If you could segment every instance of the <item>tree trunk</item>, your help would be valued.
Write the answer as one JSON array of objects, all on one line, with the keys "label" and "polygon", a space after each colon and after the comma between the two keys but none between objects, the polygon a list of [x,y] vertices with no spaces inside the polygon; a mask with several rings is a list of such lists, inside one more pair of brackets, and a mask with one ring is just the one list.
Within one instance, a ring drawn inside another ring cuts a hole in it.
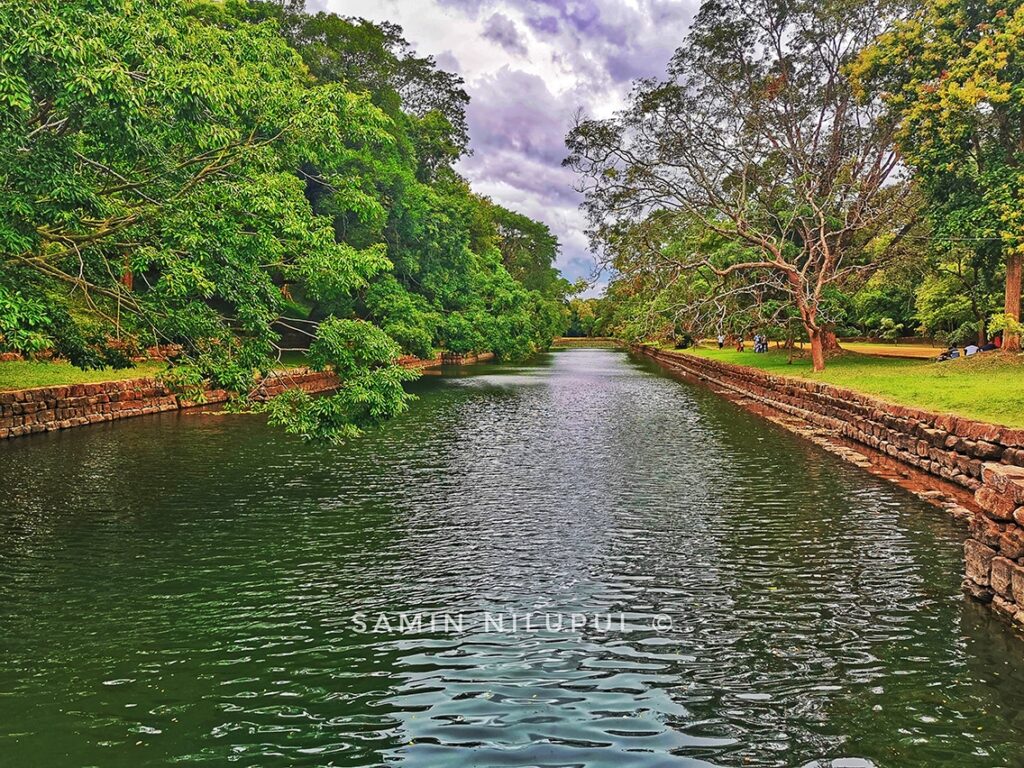
[{"label": "tree trunk", "polygon": [[[1004,312],[1016,321],[1020,321],[1021,295],[1022,255],[1018,254],[1013,254],[1007,257]],[[1021,348],[1020,334],[1009,333],[1004,329],[1002,350],[1006,351],[1019,352]]]},{"label": "tree trunk", "polygon": [[824,333],[819,329],[813,331],[808,329],[810,339],[813,369],[816,373],[825,370],[825,354]]},{"label": "tree trunk", "polygon": [[126,254],[124,258],[121,280],[122,285],[130,291],[133,290],[133,273],[131,267],[130,257]]}]

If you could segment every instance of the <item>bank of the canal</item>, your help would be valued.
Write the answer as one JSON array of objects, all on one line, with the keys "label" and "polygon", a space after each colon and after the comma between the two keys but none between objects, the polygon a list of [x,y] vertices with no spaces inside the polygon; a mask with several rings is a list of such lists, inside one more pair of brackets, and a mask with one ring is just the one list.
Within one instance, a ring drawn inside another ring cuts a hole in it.
[{"label": "bank of the canal", "polygon": [[967,524],[969,533],[964,544],[964,593],[992,608],[996,615],[1019,630],[1024,629],[1024,430],[899,405],[825,383],[772,374],[757,369],[641,344],[635,350],[671,371],[711,386],[715,391],[827,449],[936,503]]},{"label": "bank of the canal", "polygon": [[[199,400],[191,400],[166,385],[158,375],[83,383],[73,383],[0,391],[0,440],[97,424],[165,412],[200,408],[207,409],[224,404],[232,397],[232,393],[223,389],[207,388]],[[329,371],[319,371],[299,366],[272,372],[258,382],[253,394],[256,401],[271,399],[288,389],[299,389],[311,393],[323,393],[337,389],[340,384],[338,377]],[[440,354],[431,359],[408,357],[402,359],[400,363],[411,370],[437,370],[444,366],[472,364],[494,359],[492,352],[469,355]]]},{"label": "bank of the canal", "polygon": [[[544,356],[530,365],[471,366],[417,382],[417,407],[384,428],[346,446],[313,446],[269,428],[257,417],[164,413],[96,428],[54,432],[0,444],[0,756],[11,765],[224,765],[605,766],[1018,766],[1024,730],[1024,656],[1009,629],[959,594],[962,531],[934,507],[698,386],[672,379],[650,362],[617,351],[570,349]],[[481,623],[482,613],[623,616],[626,624],[499,630]],[[464,617],[463,631],[402,631],[396,617],[445,613]]]}]

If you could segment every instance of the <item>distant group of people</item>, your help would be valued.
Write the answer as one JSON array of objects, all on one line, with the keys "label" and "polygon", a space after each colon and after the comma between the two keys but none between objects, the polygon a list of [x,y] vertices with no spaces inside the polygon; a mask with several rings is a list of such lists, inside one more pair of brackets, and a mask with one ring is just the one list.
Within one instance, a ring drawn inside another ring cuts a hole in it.
[{"label": "distant group of people", "polygon": [[[963,349],[963,356],[968,357],[976,354],[980,352],[993,351],[997,350],[1001,348],[1002,340],[1002,336],[996,336],[983,345],[971,344],[966,345]],[[961,356],[960,349],[955,345],[951,344],[949,349],[939,355],[938,360],[942,361],[959,358]]]},{"label": "distant group of people", "polygon": [[[760,334],[756,334],[753,339],[754,343],[753,351],[756,353],[768,353],[768,340],[767,336]],[[743,335],[736,336],[736,350],[740,352],[745,350]],[[721,333],[717,337],[718,348],[723,350],[727,338]]]}]

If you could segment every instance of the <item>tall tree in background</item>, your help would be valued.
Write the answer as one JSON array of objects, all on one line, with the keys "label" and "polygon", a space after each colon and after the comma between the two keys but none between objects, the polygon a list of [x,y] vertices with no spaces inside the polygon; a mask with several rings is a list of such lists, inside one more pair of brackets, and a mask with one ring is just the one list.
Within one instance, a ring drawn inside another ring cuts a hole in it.
[{"label": "tall tree in background", "polygon": [[547,225],[492,203],[490,207],[491,217],[497,230],[498,240],[497,244],[502,256],[503,264],[510,274],[530,290],[536,290],[545,295],[566,295],[572,288],[553,265],[560,251],[559,241],[551,232]]},{"label": "tall tree in background", "polygon": [[944,229],[956,248],[972,247],[979,262],[991,261],[993,251],[1005,261],[1004,313],[992,326],[1005,330],[1004,350],[1020,350],[1021,269],[1024,258],[1024,119],[1024,4],[1002,0],[967,2],[960,0],[926,0],[913,14],[864,53],[855,72],[861,86],[883,97],[899,126],[896,137],[906,162],[912,167],[926,193],[937,228]]},{"label": "tall tree in background", "polygon": [[688,38],[672,60],[667,81],[639,83],[630,108],[609,121],[581,121],[568,137],[569,164],[579,172],[595,239],[599,245],[625,225],[645,220],[653,210],[674,211],[744,248],[689,255],[685,268],[758,283],[767,279],[790,296],[811,344],[814,369],[823,370],[830,329],[822,312],[829,291],[851,274],[871,272],[900,234],[893,227],[906,196],[905,185],[888,185],[898,162],[889,124],[881,120],[881,102],[856,99],[845,70],[891,21],[886,2],[799,1],[787,3],[716,0],[703,3]]},{"label": "tall tree in background", "polygon": [[312,74],[320,81],[343,83],[351,92],[369,92],[374,103],[393,119],[403,124],[403,133],[417,155],[421,180],[431,178],[469,152],[468,128],[465,111],[469,98],[464,89],[462,77],[439,68],[432,56],[419,57],[404,37],[402,28],[389,22],[377,23],[364,19],[340,16],[330,13],[307,13],[303,0],[269,0],[247,3],[242,0],[228,0],[239,14],[255,19],[275,19],[289,41],[299,52]]}]

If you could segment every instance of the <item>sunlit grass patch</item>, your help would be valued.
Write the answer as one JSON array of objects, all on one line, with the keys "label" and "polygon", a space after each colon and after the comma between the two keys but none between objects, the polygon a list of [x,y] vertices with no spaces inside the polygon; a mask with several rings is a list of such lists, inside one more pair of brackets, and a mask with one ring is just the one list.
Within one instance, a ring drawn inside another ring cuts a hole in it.
[{"label": "sunlit grass patch", "polygon": [[753,367],[782,375],[795,376],[829,383],[879,397],[895,403],[1016,427],[1024,427],[1024,356],[990,352],[943,362],[873,357],[848,351],[829,359],[825,371],[814,373],[808,353],[798,353],[791,361],[788,351],[773,349],[764,354],[736,350],[699,347],[684,352],[726,362]]},{"label": "sunlit grass patch", "polygon": [[127,369],[115,369],[83,370],[65,362],[33,361],[20,361],[0,362],[0,390],[10,390],[52,386],[59,386],[138,378],[156,375],[166,369],[166,363],[159,361],[146,361]]}]

